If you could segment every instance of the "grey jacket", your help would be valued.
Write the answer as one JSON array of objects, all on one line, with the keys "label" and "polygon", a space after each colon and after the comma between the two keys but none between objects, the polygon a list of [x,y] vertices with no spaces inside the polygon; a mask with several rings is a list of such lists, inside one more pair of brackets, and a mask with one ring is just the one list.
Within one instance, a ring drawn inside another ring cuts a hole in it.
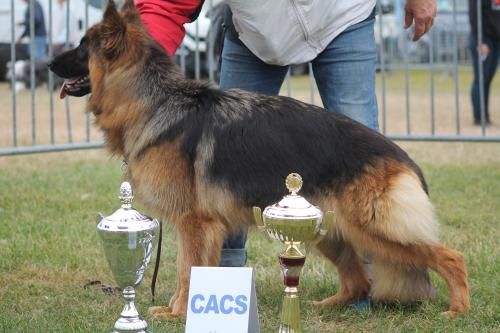
[{"label": "grey jacket", "polygon": [[278,65],[284,65],[307,62],[313,59],[326,48],[331,41],[348,27],[364,20],[370,15],[376,4],[376,0],[226,0],[233,12],[233,23],[241,41],[257,56],[266,63]]}]

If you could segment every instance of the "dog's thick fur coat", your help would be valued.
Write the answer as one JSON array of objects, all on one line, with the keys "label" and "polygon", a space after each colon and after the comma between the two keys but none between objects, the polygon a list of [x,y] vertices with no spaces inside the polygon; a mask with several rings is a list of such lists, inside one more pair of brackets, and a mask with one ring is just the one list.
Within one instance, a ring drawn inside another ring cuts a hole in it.
[{"label": "dog's thick fur coat", "polygon": [[[390,301],[410,302],[430,298],[434,291],[428,282],[427,268],[434,269],[449,286],[449,316],[465,312],[470,308],[466,269],[462,254],[441,245],[438,239],[438,225],[421,170],[400,148],[382,135],[344,116],[290,98],[269,96],[236,90],[219,90],[210,84],[185,79],[157,43],[150,39],[141,23],[132,1],[127,1],[120,13],[109,0],[102,22],[90,28],[78,47],[54,59],[50,66],[60,76],[71,78],[89,74],[92,93],[87,109],[95,114],[97,125],[104,131],[108,150],[128,160],[127,176],[135,190],[136,198],[157,217],[173,223],[178,236],[178,285],[168,307],[152,308],[154,316],[178,317],[186,314],[191,266],[218,266],[224,236],[252,224],[252,206],[264,207],[278,200],[285,194],[284,179],[291,171],[301,174],[304,180],[302,195],[325,211],[332,210],[336,213],[335,223],[325,239],[318,244],[319,251],[337,266],[341,286],[336,295],[314,304],[318,305],[345,304],[364,297],[371,291],[374,298]],[[374,280],[371,286],[359,260],[362,255],[369,255],[374,261]]]}]

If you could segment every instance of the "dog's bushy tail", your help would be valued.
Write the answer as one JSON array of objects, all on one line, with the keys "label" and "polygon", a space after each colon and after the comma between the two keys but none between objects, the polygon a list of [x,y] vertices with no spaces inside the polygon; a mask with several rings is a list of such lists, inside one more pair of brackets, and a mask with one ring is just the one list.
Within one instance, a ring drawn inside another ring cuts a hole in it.
[{"label": "dog's bushy tail", "polygon": [[376,259],[373,262],[373,280],[371,292],[374,299],[382,301],[397,301],[404,304],[411,303],[431,299],[436,295],[436,289],[432,286],[427,268],[393,263]]},{"label": "dog's bushy tail", "polygon": [[[389,190],[383,198],[377,202],[379,220],[368,226],[374,232],[393,242],[402,245],[400,251],[390,252],[388,256],[375,256],[373,263],[373,275],[372,296],[376,299],[384,301],[398,301],[402,303],[411,303],[432,298],[435,294],[435,289],[431,284],[429,274],[426,266],[420,266],[416,263],[407,261],[410,252],[403,251],[403,249],[422,246],[428,247],[438,243],[438,222],[432,205],[417,175],[412,172],[405,172],[395,177]],[[398,260],[393,257],[408,257],[402,260]]]}]

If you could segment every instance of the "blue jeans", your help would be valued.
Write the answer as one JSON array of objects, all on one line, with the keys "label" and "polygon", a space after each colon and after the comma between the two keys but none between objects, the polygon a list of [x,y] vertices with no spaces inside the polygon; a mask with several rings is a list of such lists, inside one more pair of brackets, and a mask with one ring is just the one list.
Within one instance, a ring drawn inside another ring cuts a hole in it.
[{"label": "blue jeans", "polygon": [[34,59],[39,62],[45,61],[46,59],[46,36],[35,36],[34,39],[34,51],[35,51],[34,55]]},{"label": "blue jeans", "polygon": [[[373,13],[369,18],[348,28],[333,40],[324,51],[311,61],[314,75],[323,104],[326,109],[344,114],[374,129],[378,129],[378,112],[375,88],[376,58],[376,46],[374,36],[374,26],[375,18]],[[220,89],[238,88],[255,92],[273,95],[278,94],[287,72],[289,66],[278,66],[266,64],[258,58],[242,44],[226,38],[224,42],[222,57],[220,85]],[[242,233],[226,237],[221,254],[221,266],[244,266],[247,257],[245,247],[246,237],[246,231]]]},{"label": "blue jeans", "polygon": [[[485,38],[482,42],[488,46],[490,51],[487,57],[483,61],[483,78],[484,100],[484,119],[485,123],[489,123],[490,119],[489,114],[488,102],[489,98],[490,86],[496,71],[498,60],[500,53],[500,41],[494,41],[489,38]],[[480,84],[479,79],[478,48],[477,43],[474,36],[471,36],[469,42],[469,48],[472,56],[473,64],[474,77],[471,89],[471,98],[473,109],[474,124],[481,124]]]}]

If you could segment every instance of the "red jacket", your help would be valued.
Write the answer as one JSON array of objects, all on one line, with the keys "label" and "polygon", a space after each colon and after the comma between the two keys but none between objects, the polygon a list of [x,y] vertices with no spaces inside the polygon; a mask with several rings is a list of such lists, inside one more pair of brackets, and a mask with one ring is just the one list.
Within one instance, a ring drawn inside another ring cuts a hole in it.
[{"label": "red jacket", "polygon": [[174,55],[178,47],[184,38],[185,32],[183,24],[193,21],[196,17],[204,0],[135,0],[136,6],[140,14],[142,20],[152,38],[161,44],[170,56]]}]

